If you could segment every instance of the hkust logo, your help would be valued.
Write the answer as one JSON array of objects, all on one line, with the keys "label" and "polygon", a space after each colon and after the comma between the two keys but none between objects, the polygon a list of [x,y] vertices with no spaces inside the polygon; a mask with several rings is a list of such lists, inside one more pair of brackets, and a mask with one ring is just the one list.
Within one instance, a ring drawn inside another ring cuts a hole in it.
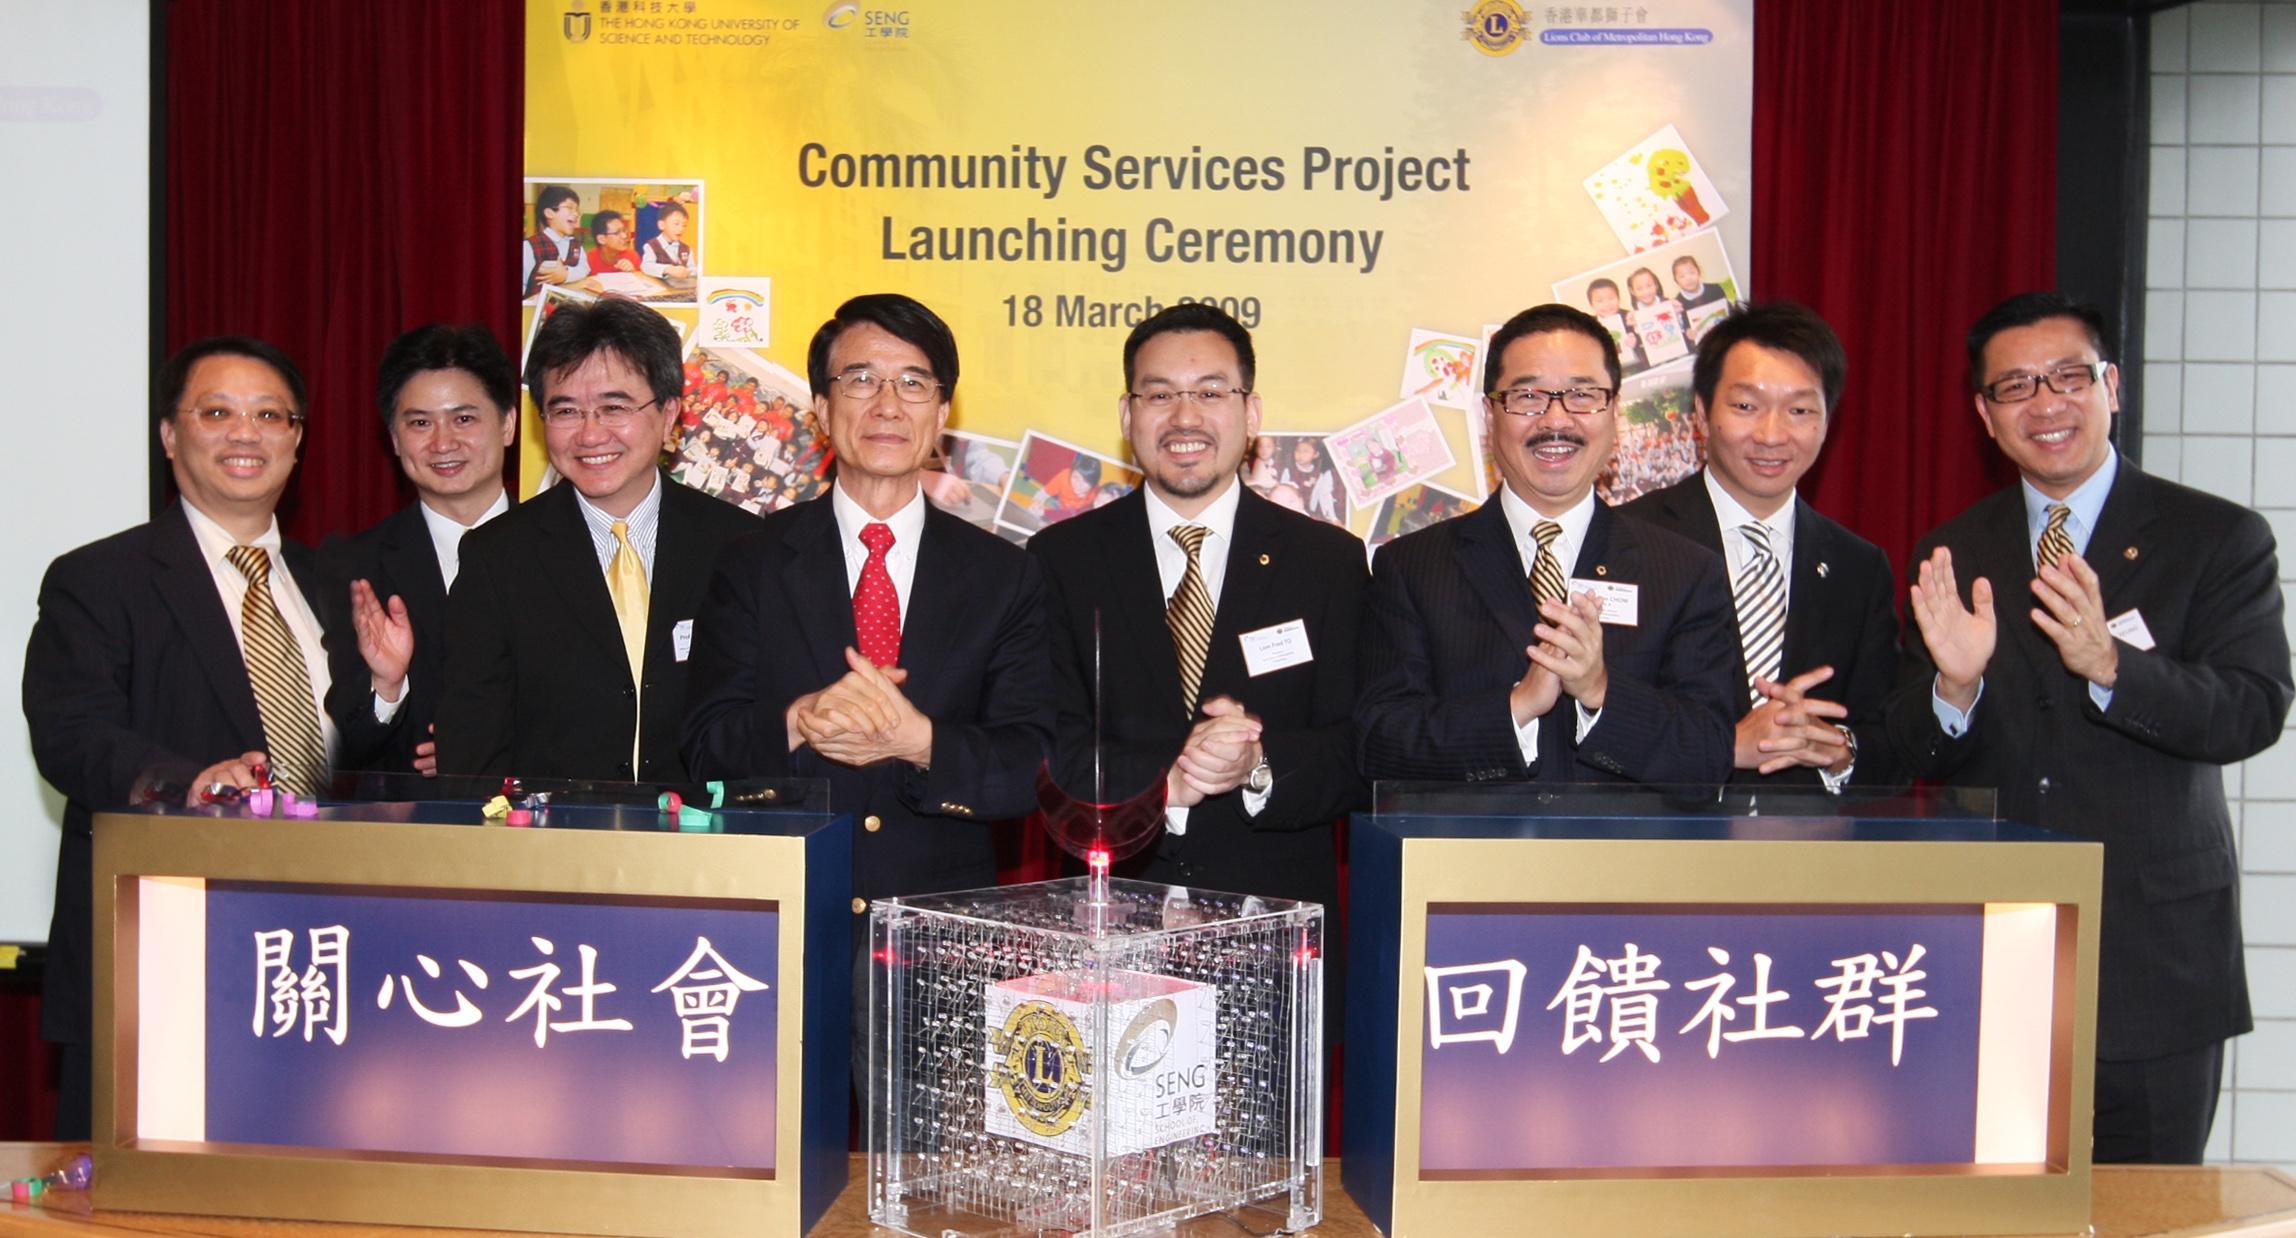
[{"label": "hkust logo", "polygon": [[1498,56],[1509,54],[1522,44],[1526,37],[1526,20],[1522,8],[1511,0],[1481,0],[1472,8],[1461,13],[1464,28],[1460,35],[1487,56]]},{"label": "hkust logo", "polygon": [[562,33],[567,42],[580,43],[586,41],[592,33],[592,15],[581,8],[582,0],[572,0],[573,7],[562,16]]},{"label": "hkust logo", "polygon": [[850,25],[858,18],[860,11],[859,4],[850,2],[832,3],[824,13],[823,22],[826,27],[833,30],[842,29]]}]

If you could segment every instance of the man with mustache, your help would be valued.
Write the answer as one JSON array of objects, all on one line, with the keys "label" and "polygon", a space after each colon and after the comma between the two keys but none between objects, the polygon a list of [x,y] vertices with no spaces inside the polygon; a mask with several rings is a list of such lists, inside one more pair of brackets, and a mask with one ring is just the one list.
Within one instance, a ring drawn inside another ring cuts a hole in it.
[{"label": "man with mustache", "polygon": [[1152,845],[1118,873],[1160,882],[1303,899],[1336,908],[1337,880],[1332,824],[1366,798],[1352,760],[1356,633],[1365,574],[1363,544],[1345,530],[1279,507],[1241,484],[1239,465],[1262,426],[1252,341],[1242,324],[1212,305],[1191,303],[1168,308],[1135,327],[1126,342],[1118,420],[1145,482],[1129,495],[1036,533],[1028,549],[1046,569],[1055,682],[1061,704],[1055,767],[1070,793],[1104,802],[1128,799],[1163,779],[1166,825]]},{"label": "man with mustache", "polygon": [[1356,711],[1362,772],[1369,778],[1719,784],[1729,776],[1738,688],[1732,674],[1736,648],[1726,577],[1720,557],[1666,531],[1618,517],[1595,497],[1593,487],[1615,444],[1620,361],[1612,335],[1590,315],[1565,305],[1542,305],[1514,316],[1491,338],[1484,393],[1502,486],[1479,510],[1382,546],[1374,563],[1361,646],[1362,692]]},{"label": "man with mustache", "polygon": [[[331,758],[348,745],[371,743],[405,699],[413,638],[403,607],[364,606],[356,632],[322,630],[321,573],[309,550],[283,538],[274,512],[296,465],[305,419],[304,381],[290,358],[268,342],[237,335],[200,340],[170,359],[155,380],[154,418],[179,497],[150,522],[69,552],[53,562],[43,580],[24,663],[23,700],[35,759],[43,777],[66,798],[42,1005],[42,1036],[63,1046],[57,1137],[85,1140],[91,1120],[92,815],[161,797],[196,807],[259,785],[262,768],[275,785],[307,797],[327,788]],[[332,675],[327,649],[355,642],[360,655]]]},{"label": "man with mustache", "polygon": [[[408,704],[386,743],[369,751],[345,751],[343,766],[436,775],[433,727],[444,687],[446,604],[459,567],[463,535],[510,510],[503,478],[506,452],[516,435],[517,377],[511,362],[490,332],[476,325],[429,324],[393,339],[380,360],[377,400],[386,438],[416,494],[416,501],[354,537],[330,539],[320,552],[331,581],[331,606],[351,596],[404,602],[415,640]],[[336,679],[346,679],[350,668],[338,666]]]},{"label": "man with mustache", "polygon": [[1052,699],[1040,572],[1025,551],[927,503],[920,482],[946,426],[958,373],[956,342],[939,316],[906,295],[874,294],[850,298],[815,333],[807,356],[814,414],[834,448],[835,476],[828,495],[776,511],[718,558],[696,627],[692,662],[697,690],[682,729],[684,753],[695,779],[791,777],[827,780],[834,808],[854,817],[852,913],[861,916],[872,898],[994,885],[997,865],[990,823],[1028,813],[1052,729]]}]

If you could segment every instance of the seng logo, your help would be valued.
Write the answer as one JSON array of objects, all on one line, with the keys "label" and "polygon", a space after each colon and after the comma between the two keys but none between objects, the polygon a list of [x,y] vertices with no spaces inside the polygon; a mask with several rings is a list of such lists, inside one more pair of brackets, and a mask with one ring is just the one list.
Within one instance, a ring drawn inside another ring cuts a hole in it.
[{"label": "seng logo", "polygon": [[1043,1002],[1026,1002],[1012,1010],[993,1047],[1000,1056],[996,1082],[1015,1118],[1032,1133],[1048,1137],[1060,1135],[1074,1125],[1087,1106],[1083,1061],[1083,1041],[1073,1021]]},{"label": "seng logo", "polygon": [[1142,1079],[1168,1055],[1176,1037],[1179,1012],[1176,1003],[1167,997],[1148,1003],[1136,1014],[1118,1041],[1115,1065],[1118,1074],[1127,1079]]}]

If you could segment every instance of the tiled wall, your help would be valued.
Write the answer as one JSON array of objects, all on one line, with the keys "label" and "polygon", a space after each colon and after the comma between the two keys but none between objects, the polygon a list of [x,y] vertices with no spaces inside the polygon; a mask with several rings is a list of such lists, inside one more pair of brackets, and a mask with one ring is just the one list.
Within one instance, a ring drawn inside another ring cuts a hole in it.
[{"label": "tiled wall", "polygon": [[[2141,458],[2145,470],[2257,508],[2271,521],[2278,536],[2283,593],[2296,612],[2296,445],[2296,3],[2224,3],[2205,1],[2160,12],[2151,19],[2151,162]],[[2209,1160],[2296,1165],[2296,739],[2280,744],[2224,774],[2242,850],[2244,917],[2257,1030],[2233,1044]]]}]

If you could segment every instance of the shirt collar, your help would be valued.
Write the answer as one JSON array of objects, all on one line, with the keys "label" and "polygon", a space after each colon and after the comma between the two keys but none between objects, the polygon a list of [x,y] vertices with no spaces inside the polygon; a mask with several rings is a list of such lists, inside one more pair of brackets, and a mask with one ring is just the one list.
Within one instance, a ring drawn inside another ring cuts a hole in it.
[{"label": "shirt collar", "polygon": [[1231,482],[1224,493],[1194,517],[1184,517],[1172,509],[1155,491],[1153,487],[1143,484],[1142,489],[1147,506],[1147,520],[1153,536],[1164,539],[1172,528],[1186,523],[1206,528],[1211,536],[1230,542],[1243,488],[1240,484]]},{"label": "shirt collar", "polygon": [[661,470],[657,467],[651,471],[651,489],[627,516],[617,517],[596,506],[576,488],[573,493],[588,525],[599,530],[608,532],[616,521],[625,522],[630,528],[651,527],[656,523],[663,492]]},{"label": "shirt collar", "polygon": [[1597,499],[1591,487],[1578,503],[1559,516],[1549,517],[1534,510],[1516,494],[1510,486],[1502,484],[1500,488],[1502,508],[1518,551],[1527,555],[1533,528],[1538,522],[1551,520],[1563,527],[1562,541],[1573,548],[1581,545],[1590,526]]},{"label": "shirt collar", "polygon": [[509,505],[506,491],[498,491],[496,498],[474,523],[466,527],[451,517],[434,509],[426,502],[418,501],[418,507],[422,514],[427,528],[434,538],[442,536],[457,536],[471,528],[475,528],[507,512]]},{"label": "shirt collar", "polygon": [[[224,562],[229,551],[239,543],[235,537],[186,498],[181,503],[204,559],[212,565]],[[274,562],[279,558],[283,542],[275,513],[264,533],[248,544],[264,549]]]},{"label": "shirt collar", "polygon": [[[849,495],[841,484],[832,483],[831,500],[842,542],[857,543],[861,532],[868,524],[880,522],[878,517],[871,514]],[[881,521],[890,527],[895,537],[894,546],[914,548],[920,539],[926,516],[924,495],[920,486],[905,505]]]},{"label": "shirt collar", "polygon": [[1719,527],[1726,532],[1751,523],[1760,523],[1768,530],[1772,546],[1781,548],[1791,544],[1798,495],[1790,494],[1786,502],[1768,518],[1756,517],[1729,493],[1714,476],[1711,466],[1700,470],[1708,496],[1713,504]]},{"label": "shirt collar", "polygon": [[2047,520],[2047,509],[2054,504],[2062,501],[2070,510],[2068,523],[2073,527],[2068,535],[2074,542],[2076,553],[2084,553],[2088,536],[2094,530],[2117,473],[2118,459],[2117,449],[2109,447],[2107,458],[2092,475],[2062,500],[2051,499],[2033,486],[2029,480],[2020,478],[2020,486],[2028,521],[2029,541],[2037,539]]}]

